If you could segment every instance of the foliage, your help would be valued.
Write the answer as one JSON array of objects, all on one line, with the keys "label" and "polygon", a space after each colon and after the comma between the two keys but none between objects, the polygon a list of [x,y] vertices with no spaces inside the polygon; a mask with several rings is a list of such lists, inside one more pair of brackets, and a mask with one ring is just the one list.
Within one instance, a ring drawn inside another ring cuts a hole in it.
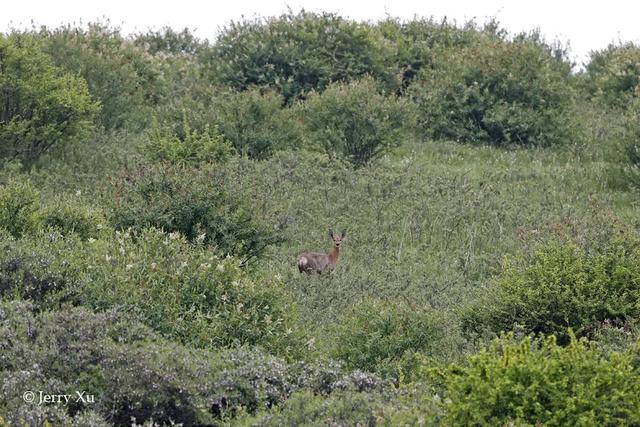
[{"label": "foliage", "polygon": [[471,20],[461,27],[449,22],[445,18],[439,22],[432,18],[416,18],[406,21],[401,21],[397,19],[388,18],[376,24],[376,29],[390,45],[389,49],[393,52],[391,63],[400,70],[402,78],[402,88],[405,89],[419,73],[422,68],[433,68],[439,57],[438,53],[444,49],[449,50],[454,50],[470,46],[484,37],[489,37],[499,40],[504,38],[505,32],[499,28],[497,22],[491,20],[481,27]]},{"label": "foliage", "polygon": [[27,181],[13,179],[0,187],[0,229],[3,229],[13,236],[17,238],[38,228],[40,223],[38,212],[40,200],[38,191]]},{"label": "foliage", "polygon": [[73,233],[83,240],[94,239],[105,237],[109,233],[107,220],[101,209],[92,206],[83,201],[79,200],[79,196],[70,196],[66,195],[58,198],[53,202],[48,204],[41,209],[42,227],[55,230],[63,235],[68,235]]},{"label": "foliage", "polygon": [[361,80],[348,83],[336,83],[329,86],[323,93],[311,95],[303,106],[305,126],[312,132],[313,144],[331,155],[337,154],[346,159],[356,166],[364,166],[390,149],[399,145],[402,137],[407,135],[406,130],[411,127],[412,111],[407,103],[402,99],[382,94],[378,91],[378,84],[371,78],[367,77]]},{"label": "foliage", "polygon": [[302,11],[297,14],[290,12],[280,17],[233,22],[222,31],[209,54],[205,56],[211,78],[220,83],[238,90],[244,90],[252,86],[279,91],[287,101],[293,100],[312,90],[323,91],[331,82],[348,81],[368,74],[394,85],[394,76],[386,68],[384,62],[385,52],[375,32],[369,25],[352,22],[330,13],[313,13]]},{"label": "foliage", "polygon": [[398,376],[399,361],[412,352],[426,352],[433,351],[437,348],[441,333],[438,329],[434,315],[427,311],[396,303],[391,304],[373,300],[366,301],[354,308],[336,328],[336,332],[332,334],[333,347],[331,353],[333,357],[345,361],[348,367],[361,369],[367,371],[379,372],[385,375]]},{"label": "foliage", "polygon": [[190,244],[177,233],[166,234],[156,230],[146,230],[135,234],[128,232],[118,234],[115,239],[86,243],[92,247],[90,257],[83,260],[86,271],[82,292],[83,304],[98,309],[120,306],[128,307],[139,312],[144,322],[166,336],[194,346],[215,348],[246,344],[260,345],[284,353],[297,350],[288,347],[295,345],[297,337],[290,328],[295,308],[284,300],[280,283],[272,279],[250,277],[241,269],[239,260],[229,257],[218,257],[205,248]]},{"label": "foliage", "polygon": [[544,44],[523,37],[509,42],[488,38],[465,48],[440,51],[433,68],[424,68],[408,91],[419,107],[419,126],[426,137],[437,139],[450,139],[463,142],[484,143],[499,146],[509,145],[548,146],[564,142],[569,138],[571,127],[569,109],[572,93],[568,78],[568,68]]},{"label": "foliage", "polygon": [[138,130],[146,124],[149,116],[149,107],[158,104],[168,92],[169,83],[164,80],[164,75],[158,62],[149,54],[122,35],[119,28],[111,26],[108,21],[88,24],[86,29],[69,25],[51,29],[43,26],[35,35],[42,39],[44,51],[52,58],[55,64],[69,72],[82,77],[87,83],[92,97],[100,101],[101,107],[96,119],[98,125],[108,129],[116,129],[126,127]]},{"label": "foliage", "polygon": [[640,189],[640,84],[638,84],[632,97],[629,96],[628,107],[624,114],[624,125],[625,135],[623,139],[625,144],[624,149],[624,153],[626,156],[627,163],[624,168],[625,175],[626,179],[630,186],[636,189]]},{"label": "foliage", "polygon": [[34,38],[24,34],[15,33],[8,36],[0,35],[0,97],[3,101],[0,106],[0,159],[18,159],[30,167],[42,154],[54,148],[66,146],[82,140],[87,136],[92,126],[92,121],[98,105],[91,101],[86,84],[82,79],[55,66],[49,58],[43,53],[39,44]]},{"label": "foliage", "polygon": [[213,100],[213,120],[224,137],[232,143],[236,151],[253,159],[263,159],[269,157],[274,151],[282,148],[299,146],[302,135],[301,127],[292,116],[291,110],[282,106],[283,100],[281,96],[272,91],[264,92],[255,88],[240,92],[234,91],[224,91],[216,95]]},{"label": "foliage", "polygon": [[637,302],[640,297],[640,244],[630,237],[614,239],[601,249],[584,250],[570,243],[551,243],[538,249],[529,262],[506,260],[501,274],[495,284],[495,289],[470,312],[465,321],[466,329],[478,331],[485,327],[495,332],[506,331],[516,327],[527,333],[533,332],[557,335],[561,341],[566,341],[568,328],[573,328],[578,335],[587,334],[597,321],[640,318],[640,307]]},{"label": "foliage", "polygon": [[232,193],[225,191],[222,182],[223,178],[214,165],[202,167],[196,170],[183,165],[154,165],[144,166],[123,175],[115,184],[115,202],[112,209],[112,224],[121,231],[130,228],[139,229],[154,227],[170,232],[180,232],[190,241],[201,240],[204,244],[212,246],[219,252],[240,257],[244,264],[260,256],[267,246],[278,242],[279,238],[264,225],[257,221],[248,206]]},{"label": "foliage", "polygon": [[[56,424],[72,418],[96,420],[90,425],[107,425],[106,420],[117,425],[128,424],[133,418],[140,422],[152,419],[159,423],[179,422],[190,424],[211,422],[212,416],[207,413],[206,398],[207,377],[212,370],[212,356],[204,351],[195,351],[160,339],[129,315],[113,310],[103,313],[94,313],[82,308],[34,314],[28,302],[9,301],[0,303],[0,346],[3,356],[0,366],[4,386],[0,392],[0,410],[11,425],[19,425],[36,417]],[[27,405],[21,395],[29,390],[53,394],[70,394],[71,398],[68,405]],[[85,403],[76,400],[77,391],[94,396],[94,403]]]},{"label": "foliage", "polygon": [[150,161],[168,161],[174,163],[225,162],[233,153],[233,149],[216,128],[212,131],[207,127],[201,132],[191,128],[185,112],[182,125],[183,138],[179,137],[173,130],[166,127],[162,127],[156,122],[149,133],[148,141],[142,148]]},{"label": "foliage", "polygon": [[611,44],[605,49],[592,52],[583,77],[587,93],[593,98],[602,102],[607,105],[617,107],[624,107],[640,83],[640,47],[632,43],[621,43],[617,45]]},{"label": "foliage", "polygon": [[636,361],[638,350],[619,353],[615,352],[605,359],[594,344],[583,340],[579,341],[572,337],[568,347],[562,347],[556,344],[555,337],[526,338],[520,342],[514,341],[512,337],[504,337],[493,342],[491,346],[470,357],[468,366],[454,366],[447,374],[445,380],[447,387],[447,416],[445,424],[458,425],[528,425],[541,424],[550,426],[571,425],[633,425],[640,422],[640,375]]},{"label": "foliage", "polygon": [[302,425],[313,426],[342,425],[375,426],[379,423],[385,410],[389,411],[392,407],[394,401],[389,402],[389,397],[385,395],[376,393],[363,393],[351,391],[343,391],[334,393],[329,396],[318,396],[306,390],[293,394],[281,407],[259,415],[255,418],[241,421],[240,425],[265,426]]},{"label": "foliage", "polygon": [[174,30],[170,27],[164,27],[159,30],[148,30],[144,33],[137,34],[134,38],[134,44],[142,48],[146,51],[153,55],[160,53],[179,55],[188,55],[195,54],[207,47],[207,42],[199,40],[192,31],[187,28],[178,31]]}]

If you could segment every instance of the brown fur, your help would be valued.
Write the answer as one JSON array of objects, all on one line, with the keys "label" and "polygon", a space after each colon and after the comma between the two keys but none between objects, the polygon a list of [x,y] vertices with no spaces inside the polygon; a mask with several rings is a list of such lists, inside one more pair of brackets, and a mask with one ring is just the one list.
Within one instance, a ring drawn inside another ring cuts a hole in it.
[{"label": "brown fur", "polygon": [[346,230],[342,231],[341,235],[335,235],[332,230],[329,230],[329,234],[332,240],[333,245],[331,250],[328,254],[313,252],[302,252],[297,258],[297,263],[300,273],[305,273],[309,274],[314,272],[320,274],[326,271],[333,271],[335,268],[339,258],[341,244],[346,234]]}]

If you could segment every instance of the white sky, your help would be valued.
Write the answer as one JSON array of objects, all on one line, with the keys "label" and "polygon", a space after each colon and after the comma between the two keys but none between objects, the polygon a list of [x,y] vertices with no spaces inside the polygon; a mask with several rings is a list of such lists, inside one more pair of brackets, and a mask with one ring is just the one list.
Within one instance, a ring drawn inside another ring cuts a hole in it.
[{"label": "white sky", "polygon": [[640,42],[640,0],[611,0],[604,2],[549,0],[526,1],[488,0],[433,0],[429,1],[381,0],[360,0],[354,1],[340,0],[308,1],[298,0],[264,0],[260,1],[240,0],[215,1],[175,0],[138,1],[134,0],[0,0],[0,31],[6,31],[10,27],[29,27],[32,21],[49,26],[57,26],[63,23],[87,22],[108,18],[112,24],[120,26],[126,33],[161,27],[167,25],[177,29],[188,27],[196,30],[196,36],[213,40],[219,28],[231,20],[239,20],[242,16],[249,17],[278,15],[286,11],[287,5],[297,12],[301,8],[312,11],[324,10],[337,13],[344,17],[359,20],[379,20],[387,15],[408,19],[414,16],[433,16],[438,19],[446,16],[451,20],[456,20],[459,24],[473,18],[481,24],[489,17],[495,16],[504,28],[512,32],[526,31],[537,28],[549,39],[569,40],[573,57],[580,63],[585,59],[589,51],[604,48],[611,42],[618,40]]}]

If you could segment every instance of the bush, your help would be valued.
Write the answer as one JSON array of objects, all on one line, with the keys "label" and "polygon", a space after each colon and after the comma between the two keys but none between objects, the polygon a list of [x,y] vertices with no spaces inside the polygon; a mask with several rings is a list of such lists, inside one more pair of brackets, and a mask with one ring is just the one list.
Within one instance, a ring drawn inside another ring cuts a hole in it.
[{"label": "bush", "polygon": [[76,197],[64,195],[58,197],[55,201],[47,204],[41,209],[42,224],[46,228],[57,231],[63,235],[76,234],[81,240],[95,239],[106,236],[109,231],[107,226],[108,222],[104,214],[100,209],[86,205],[85,202],[81,201]]},{"label": "bush", "polygon": [[92,121],[98,107],[90,98],[86,83],[80,78],[70,73],[65,73],[52,62],[42,51],[36,40],[28,35],[14,34],[8,36],[0,35],[0,97],[3,101],[0,106],[0,158],[21,160],[26,166],[30,166],[44,153],[51,149],[68,145],[81,140],[87,136],[92,127]]},{"label": "bush", "polygon": [[431,18],[414,19],[404,22],[389,18],[377,24],[376,29],[390,45],[393,53],[391,61],[394,66],[398,68],[402,76],[402,88],[405,89],[419,73],[422,68],[430,68],[435,66],[435,62],[439,57],[438,53],[444,49],[453,50],[472,45],[484,37],[491,37],[498,40],[504,37],[504,31],[499,29],[496,21],[489,21],[482,27],[477,26],[473,21],[468,22],[462,27],[457,27],[454,23],[450,23],[444,18],[440,23]]},{"label": "bush", "polygon": [[276,18],[232,23],[222,31],[211,51],[205,56],[211,78],[220,83],[241,91],[253,86],[279,91],[288,102],[312,90],[322,91],[332,82],[347,81],[370,74],[394,86],[394,76],[385,68],[383,44],[379,41],[375,31],[367,25],[348,21],[329,13],[318,14],[302,11],[297,14],[289,13]]},{"label": "bush", "polygon": [[631,238],[613,240],[600,249],[583,250],[570,243],[552,243],[537,250],[530,262],[506,260],[501,274],[494,285],[493,291],[484,298],[466,317],[464,323],[465,330],[479,332],[485,327],[494,332],[508,331],[515,327],[527,333],[557,334],[561,342],[566,342],[568,328],[573,328],[578,336],[586,334],[599,322],[617,319],[622,320],[640,317],[640,244]]},{"label": "bush", "polygon": [[185,113],[182,126],[184,137],[179,137],[172,129],[155,124],[149,133],[148,142],[143,146],[143,150],[150,161],[168,161],[174,163],[225,162],[233,153],[232,147],[216,129],[212,131],[206,126],[202,132],[191,129]]},{"label": "bush", "polygon": [[217,94],[213,99],[214,120],[224,137],[232,143],[236,151],[253,159],[263,159],[268,157],[276,150],[289,147],[299,146],[302,135],[301,127],[294,119],[289,109],[282,106],[283,101],[281,96],[271,91],[263,92],[257,89],[251,89],[241,92],[227,91]]},{"label": "bush", "polygon": [[384,411],[391,411],[395,402],[389,396],[378,393],[363,393],[351,391],[343,391],[337,392],[327,397],[315,395],[311,392],[305,390],[294,394],[279,408],[261,414],[255,418],[243,421],[245,425],[260,426],[281,426],[285,425],[342,426],[350,425],[355,426],[376,426],[383,420]]},{"label": "bush", "polygon": [[632,43],[615,45],[612,44],[600,51],[592,52],[583,77],[588,94],[593,98],[613,107],[624,107],[640,83],[640,47]]},{"label": "bush", "polygon": [[256,220],[249,209],[238,198],[224,190],[222,177],[217,167],[212,166],[195,169],[180,165],[152,165],[127,173],[115,182],[115,201],[112,211],[112,222],[117,229],[124,230],[128,228],[141,229],[153,227],[169,232],[179,232],[192,242],[198,239],[222,253],[240,257],[246,263],[260,256],[267,246],[280,242],[279,238]]},{"label": "bush", "polygon": [[424,68],[409,89],[409,93],[419,108],[419,126],[426,137],[474,143],[483,143],[500,146],[508,145],[547,146],[565,142],[569,137],[571,128],[569,110],[572,94],[569,82],[569,66],[557,58],[551,49],[538,41],[522,37],[511,42],[487,38],[463,49],[445,49],[440,52],[433,68]]},{"label": "bush", "polygon": [[624,173],[629,184],[636,189],[640,189],[640,83],[635,89],[633,97],[629,97],[628,107],[624,114],[624,126],[625,134],[624,139],[625,145],[624,149],[626,157],[627,163],[624,168]]},{"label": "bush", "polygon": [[399,145],[406,129],[411,127],[413,116],[408,104],[402,99],[379,93],[377,84],[373,79],[368,77],[361,80],[343,84],[339,83],[332,84],[322,94],[312,94],[303,106],[305,125],[312,133],[312,141],[318,147],[327,151],[330,155],[337,154],[346,159],[356,166],[362,166],[394,147]]},{"label": "bush", "polygon": [[269,349],[283,353],[294,352],[298,337],[290,328],[295,312],[293,306],[285,302],[280,283],[272,279],[250,278],[240,266],[240,261],[231,257],[217,257],[206,248],[188,243],[179,233],[166,234],[156,230],[145,230],[138,233],[118,233],[114,239],[86,243],[82,249],[88,253],[78,261],[83,265],[82,304],[98,310],[121,306],[127,307],[139,313],[144,322],[163,335],[193,346],[215,348],[242,345],[262,345]]},{"label": "bush", "polygon": [[435,317],[429,312],[404,305],[386,303],[374,301],[367,301],[352,310],[340,324],[330,338],[333,344],[331,351],[332,356],[345,362],[349,368],[356,368],[372,372],[378,372],[386,376],[393,376],[397,378],[399,374],[398,370],[403,358],[414,352],[429,352],[435,350],[440,339],[441,332],[437,329]]},{"label": "bush", "polygon": [[275,408],[287,402],[291,395],[303,390],[308,390],[315,395],[330,396],[336,393],[346,392],[361,393],[389,393],[389,385],[374,375],[361,372],[346,373],[342,365],[333,361],[308,363],[300,362],[289,364],[278,358],[248,349],[240,349],[223,353],[222,358],[229,363],[216,379],[213,385],[213,405],[219,416],[238,415],[242,411],[250,414],[259,413],[263,410]]},{"label": "bush", "polygon": [[572,338],[568,347],[557,346],[554,336],[534,339],[528,336],[519,343],[507,336],[493,342],[491,346],[470,357],[468,365],[454,367],[448,371],[444,379],[447,389],[447,415],[445,425],[531,425],[538,424],[550,426],[571,425],[634,425],[640,423],[640,372],[637,364],[638,350],[622,353],[613,352],[606,359],[593,343]]},{"label": "bush", "polygon": [[180,31],[176,31],[169,27],[164,27],[158,31],[148,30],[144,33],[137,34],[134,39],[134,44],[138,46],[153,55],[160,53],[179,55],[191,55],[199,52],[207,47],[207,42],[200,40],[187,27]]},{"label": "bush", "polygon": [[43,27],[35,34],[42,40],[43,48],[58,66],[74,74],[79,75],[86,81],[92,97],[100,101],[101,107],[96,118],[97,124],[107,129],[131,128],[138,129],[148,123],[150,107],[158,104],[168,93],[169,85],[164,76],[159,63],[156,59],[122,35],[119,28],[110,26],[109,22],[88,23],[86,30],[68,25],[53,29]]},{"label": "bush", "polygon": [[[55,425],[70,425],[66,418],[93,419],[90,425],[101,425],[107,421],[116,425],[128,425],[134,417],[138,423],[150,420],[163,424],[174,422],[190,425],[211,423],[212,418],[207,409],[207,390],[218,367],[212,354],[204,351],[193,351],[160,339],[129,315],[116,311],[96,313],[80,308],[34,314],[29,303],[10,301],[0,303],[0,346],[3,356],[0,362],[0,369],[3,373],[3,386],[0,390],[0,410],[10,425],[33,424],[32,419],[47,420]],[[21,396],[28,390],[57,394],[69,394],[73,396],[68,405],[27,405]],[[94,403],[75,402],[76,390],[94,397]]]},{"label": "bush", "polygon": [[13,180],[0,187],[0,228],[5,230],[14,237],[18,238],[24,234],[34,231],[40,226],[39,210],[40,196],[38,191],[27,181],[21,181]]}]

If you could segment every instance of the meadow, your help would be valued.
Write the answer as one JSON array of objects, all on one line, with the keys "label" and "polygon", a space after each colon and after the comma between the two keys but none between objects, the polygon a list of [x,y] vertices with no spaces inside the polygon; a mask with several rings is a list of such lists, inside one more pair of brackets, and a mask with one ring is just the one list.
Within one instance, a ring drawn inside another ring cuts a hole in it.
[{"label": "meadow", "polygon": [[[357,24],[332,14],[290,13],[283,16],[231,23],[215,41],[200,40],[190,32],[167,29],[125,36],[107,23],[6,32],[0,39],[0,425],[122,425],[640,425],[640,197],[640,47],[629,42],[591,53],[591,62],[579,71],[560,44],[543,40],[538,33],[508,34],[495,22],[454,24],[428,19]],[[335,272],[300,274],[295,259],[303,250],[330,251],[329,229],[346,231]],[[94,401],[37,404],[24,398],[27,391],[75,397],[78,391],[94,397]]]}]

